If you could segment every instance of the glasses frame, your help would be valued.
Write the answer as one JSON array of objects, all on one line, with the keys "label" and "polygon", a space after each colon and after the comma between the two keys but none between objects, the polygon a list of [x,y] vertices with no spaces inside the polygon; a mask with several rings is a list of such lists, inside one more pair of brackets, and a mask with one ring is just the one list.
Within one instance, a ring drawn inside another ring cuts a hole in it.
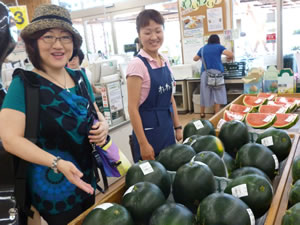
[{"label": "glasses frame", "polygon": [[[63,43],[63,45],[73,43],[73,36],[69,35],[65,35],[60,37],[58,37],[51,35],[43,35],[45,36],[41,36],[39,39],[43,40],[44,43],[53,45],[55,44],[58,39],[62,45]],[[70,37],[70,39],[63,39],[67,37]],[[46,41],[45,37],[48,37],[48,40]],[[50,40],[51,38],[51,42]]]}]

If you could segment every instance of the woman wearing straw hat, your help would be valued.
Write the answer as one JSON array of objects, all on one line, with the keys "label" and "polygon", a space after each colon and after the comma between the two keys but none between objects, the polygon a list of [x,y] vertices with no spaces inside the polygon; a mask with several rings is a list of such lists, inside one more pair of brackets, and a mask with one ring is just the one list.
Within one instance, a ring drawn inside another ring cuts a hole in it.
[{"label": "woman wearing straw hat", "polygon": [[[24,90],[24,82],[17,74],[11,83],[0,114],[0,136],[4,146],[7,151],[29,162],[27,177],[31,203],[49,224],[66,224],[92,205],[94,201],[94,194],[95,178],[91,166],[90,143],[95,143],[100,146],[105,143],[108,131],[108,125],[103,116],[95,105],[92,90],[85,74],[79,74],[65,67],[75,50],[80,48],[82,41],[80,34],[73,28],[69,12],[64,8],[54,5],[42,5],[36,8],[32,22],[21,32],[21,36],[24,41],[28,56],[34,67],[33,74],[40,84],[39,98],[40,102],[39,113],[40,121],[36,145],[24,138],[25,122],[26,116]],[[93,116],[88,106],[89,94],[96,108],[99,122],[89,126]],[[84,81],[87,87],[88,93],[81,90],[78,81]]]}]

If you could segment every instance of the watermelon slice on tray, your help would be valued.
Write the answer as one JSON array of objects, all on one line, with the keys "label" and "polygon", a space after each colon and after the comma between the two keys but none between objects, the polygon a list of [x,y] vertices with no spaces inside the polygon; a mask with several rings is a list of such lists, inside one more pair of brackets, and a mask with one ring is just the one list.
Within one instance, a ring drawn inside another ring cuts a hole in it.
[{"label": "watermelon slice on tray", "polygon": [[275,99],[275,103],[278,102],[288,103],[295,104],[298,106],[296,107],[300,107],[300,98],[288,97],[276,97]]},{"label": "watermelon slice on tray", "polygon": [[257,97],[262,97],[266,98],[270,101],[274,100],[277,96],[277,94],[275,93],[265,93],[261,92],[259,93],[258,93]]},{"label": "watermelon slice on tray", "polygon": [[234,112],[245,114],[252,111],[253,109],[253,107],[245,106],[246,105],[235,104],[231,104],[229,108],[229,111]]},{"label": "watermelon slice on tray", "polygon": [[223,119],[226,121],[236,120],[243,121],[244,121],[245,117],[245,113],[234,112],[227,110],[225,110],[223,115]]},{"label": "watermelon slice on tray", "polygon": [[276,119],[276,114],[270,113],[248,113],[245,119],[247,124],[252,127],[255,128],[260,129],[264,129],[269,127],[272,126]]},{"label": "watermelon slice on tray", "polygon": [[268,101],[267,105],[281,106],[286,108],[287,109],[286,112],[287,113],[294,111],[297,107],[297,105],[295,103],[291,104],[293,103],[288,103],[278,102],[280,101],[276,102],[272,101]]},{"label": "watermelon slice on tray", "polygon": [[261,113],[286,113],[288,109],[289,108],[283,107],[285,106],[275,105],[263,105],[259,106],[258,112]]},{"label": "watermelon slice on tray", "polygon": [[283,114],[276,114],[277,119],[273,125],[273,127],[283,129],[287,129],[295,125],[297,122],[299,118],[299,115],[297,114],[293,114],[285,113]]},{"label": "watermelon slice on tray", "polygon": [[259,107],[261,105],[266,103],[267,102],[267,98],[254,96],[249,95],[245,95],[247,96],[244,96],[243,100],[243,104],[246,106],[253,107]]}]

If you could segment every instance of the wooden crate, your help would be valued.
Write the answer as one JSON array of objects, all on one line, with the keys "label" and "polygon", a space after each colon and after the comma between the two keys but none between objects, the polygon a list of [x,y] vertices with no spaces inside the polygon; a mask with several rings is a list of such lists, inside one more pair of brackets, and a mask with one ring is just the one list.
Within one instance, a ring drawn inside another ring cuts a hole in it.
[{"label": "wooden crate", "polygon": [[[216,130],[217,132],[218,130],[217,126],[220,119],[224,117],[223,116],[225,110],[229,110],[230,105],[233,104],[239,104],[243,105],[243,99],[246,94],[242,94],[229,104],[227,105],[221,110],[212,117],[209,119],[212,123]],[[298,122],[292,127],[285,130],[289,133],[300,133],[300,120],[298,120]],[[278,94],[278,96],[287,97],[293,97],[300,98],[300,93],[295,93],[293,94]],[[264,130],[262,129],[257,129],[251,128],[250,132],[261,132]],[[252,94],[248,94],[246,95],[257,96],[253,94]]]}]

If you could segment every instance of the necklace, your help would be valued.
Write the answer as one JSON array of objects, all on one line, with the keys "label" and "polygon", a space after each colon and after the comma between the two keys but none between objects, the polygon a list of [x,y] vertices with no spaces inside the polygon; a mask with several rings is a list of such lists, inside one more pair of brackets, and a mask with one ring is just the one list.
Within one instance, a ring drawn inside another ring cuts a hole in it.
[{"label": "necklace", "polygon": [[46,73],[45,72],[46,75],[54,80],[61,86],[66,90],[69,92],[71,91],[67,88],[66,75],[66,74],[64,71],[64,85],[58,81],[58,80]]}]

